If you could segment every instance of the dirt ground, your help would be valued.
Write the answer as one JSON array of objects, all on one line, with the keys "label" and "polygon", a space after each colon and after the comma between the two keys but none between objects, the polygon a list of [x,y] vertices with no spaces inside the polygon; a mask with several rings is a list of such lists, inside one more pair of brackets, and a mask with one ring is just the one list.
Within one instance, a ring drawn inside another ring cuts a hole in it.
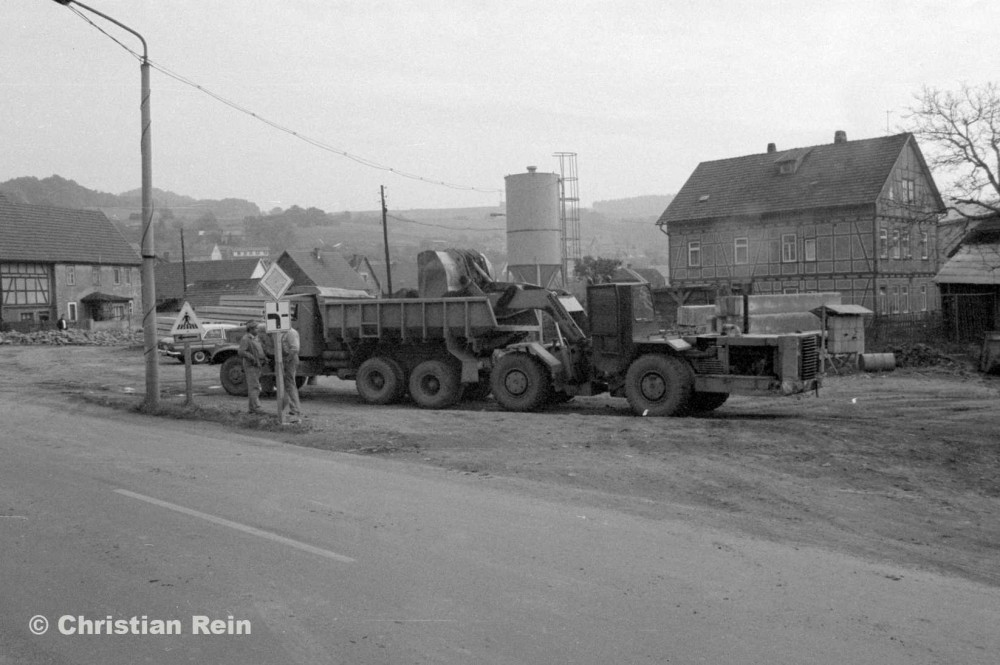
[{"label": "dirt ground", "polygon": [[[970,365],[828,376],[820,394],[787,398],[735,397],[709,416],[682,418],[634,417],[623,399],[583,397],[541,413],[508,413],[489,400],[462,404],[444,411],[424,411],[410,404],[382,407],[363,404],[351,383],[325,377],[301,391],[306,423],[282,428],[271,418],[245,415],[245,398],[228,397],[219,385],[218,366],[194,366],[196,416],[223,421],[218,427],[258,429],[261,435],[300,445],[439,466],[545,497],[571,493],[576,500],[658,518],[682,518],[767,539],[814,545],[1000,585],[1000,378],[978,374]],[[119,416],[110,406],[128,408],[140,404],[145,383],[141,350],[127,347],[1,346],[0,390],[39,400],[73,400],[94,411]],[[164,406],[181,406],[184,400],[184,366],[165,358],[159,366]]]}]

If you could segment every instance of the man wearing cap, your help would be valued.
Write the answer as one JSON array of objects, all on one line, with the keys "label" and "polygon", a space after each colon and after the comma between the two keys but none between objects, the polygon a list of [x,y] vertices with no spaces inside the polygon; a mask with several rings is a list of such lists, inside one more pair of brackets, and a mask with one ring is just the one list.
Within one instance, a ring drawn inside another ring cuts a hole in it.
[{"label": "man wearing cap", "polygon": [[264,413],[260,401],[260,394],[261,390],[260,379],[262,368],[266,358],[263,347],[258,337],[259,326],[258,322],[249,322],[246,326],[247,331],[240,341],[238,354],[242,361],[248,393],[249,405],[249,413],[254,414]]},{"label": "man wearing cap", "polygon": [[298,332],[295,328],[291,328],[282,335],[283,369],[284,399],[282,410],[289,407],[290,422],[301,422],[301,408],[297,385],[297,371],[299,363],[300,339]]}]

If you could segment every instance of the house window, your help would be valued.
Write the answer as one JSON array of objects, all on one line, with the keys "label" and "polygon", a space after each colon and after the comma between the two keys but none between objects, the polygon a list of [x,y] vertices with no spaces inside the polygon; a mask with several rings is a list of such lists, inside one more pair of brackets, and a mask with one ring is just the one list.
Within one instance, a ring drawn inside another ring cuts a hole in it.
[{"label": "house window", "polygon": [[122,282],[122,269],[119,267],[113,267],[113,283],[116,285],[120,285]]},{"label": "house window", "polygon": [[904,203],[916,203],[916,191],[915,180],[906,178],[902,180],[903,198]]},{"label": "house window", "polygon": [[67,305],[67,317],[68,321],[72,322],[76,322],[78,318],[77,303],[75,302],[68,302]]},{"label": "house window", "polygon": [[921,285],[920,291],[921,311],[927,311],[928,307],[927,286],[926,284]]},{"label": "house window", "polygon": [[928,232],[920,232],[920,249],[921,259],[926,260],[929,258],[928,249],[929,244],[928,240],[929,240]]},{"label": "house window", "polygon": [[92,266],[92,276],[92,285],[99,286],[101,282],[101,268],[98,266]]},{"label": "house window", "polygon": [[739,265],[748,264],[749,260],[748,242],[748,238],[743,237],[741,238],[736,238],[734,246],[734,262]]},{"label": "house window", "polygon": [[904,258],[908,259],[912,258],[912,253],[910,239],[910,231],[907,229],[902,231],[901,236],[902,254]]},{"label": "house window", "polygon": [[72,286],[76,284],[75,275],[75,266],[66,266],[66,284]]},{"label": "house window", "polygon": [[797,294],[800,292],[799,291],[798,287],[785,287],[781,290],[783,294]]},{"label": "house window", "polygon": [[816,239],[804,239],[804,261],[816,261]]},{"label": "house window", "polygon": [[878,305],[880,314],[888,313],[887,300],[887,290],[884,286],[879,288]]},{"label": "house window", "polygon": [[899,286],[893,286],[891,293],[891,300],[890,305],[891,309],[891,313],[895,314],[899,314]]},{"label": "house window", "polygon": [[27,263],[9,263],[0,266],[0,291],[3,305],[47,305],[50,301],[50,277],[48,268],[45,264]]},{"label": "house window", "polygon": [[902,313],[909,313],[909,289],[908,285],[900,286],[900,305]]},{"label": "house window", "polygon": [[795,234],[783,234],[781,238],[782,246],[782,263],[796,262],[797,258],[797,238]]},{"label": "house window", "polygon": [[700,241],[690,241],[688,244],[688,267],[701,267],[701,252]]},{"label": "house window", "polygon": [[121,320],[125,318],[125,304],[112,304],[111,309],[112,314],[112,318],[117,320]]},{"label": "house window", "polygon": [[20,315],[20,322],[30,322],[34,321],[34,312],[21,312]]},{"label": "house window", "polygon": [[125,268],[124,271],[125,272],[125,276],[126,284],[132,284],[132,269],[130,268]]},{"label": "house window", "polygon": [[888,259],[888,231],[885,229],[879,229],[879,257],[883,259]]},{"label": "house window", "polygon": [[892,234],[891,249],[892,259],[900,259],[900,234],[899,230],[893,230]]}]

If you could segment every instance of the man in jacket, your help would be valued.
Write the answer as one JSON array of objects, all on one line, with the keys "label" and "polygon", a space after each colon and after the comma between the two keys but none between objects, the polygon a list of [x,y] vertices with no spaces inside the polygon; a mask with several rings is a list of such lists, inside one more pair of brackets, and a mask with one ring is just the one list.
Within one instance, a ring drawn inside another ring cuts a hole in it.
[{"label": "man in jacket", "polygon": [[299,362],[300,342],[299,333],[293,327],[282,335],[282,342],[284,401],[281,409],[289,408],[290,422],[301,422],[301,409],[297,387],[297,370]]},{"label": "man in jacket", "polygon": [[242,361],[247,387],[249,403],[249,413],[254,414],[264,413],[260,401],[260,394],[261,390],[260,377],[266,358],[262,344],[258,337],[259,329],[259,323],[251,322],[246,325],[247,331],[240,342],[238,354]]}]

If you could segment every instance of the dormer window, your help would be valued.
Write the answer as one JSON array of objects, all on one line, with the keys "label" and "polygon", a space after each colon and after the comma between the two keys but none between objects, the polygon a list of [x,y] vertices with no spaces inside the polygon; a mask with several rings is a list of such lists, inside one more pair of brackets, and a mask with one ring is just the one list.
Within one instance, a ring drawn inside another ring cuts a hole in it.
[{"label": "dormer window", "polygon": [[794,161],[787,161],[779,164],[779,172],[782,174],[791,174],[795,172],[795,167],[796,165]]},{"label": "dormer window", "polygon": [[811,148],[801,148],[787,151],[774,160],[780,174],[792,174],[796,173],[799,167],[806,156],[810,152]]},{"label": "dormer window", "polygon": [[700,203],[704,203],[708,201],[710,197],[711,196],[706,194],[699,197],[698,202]]}]

